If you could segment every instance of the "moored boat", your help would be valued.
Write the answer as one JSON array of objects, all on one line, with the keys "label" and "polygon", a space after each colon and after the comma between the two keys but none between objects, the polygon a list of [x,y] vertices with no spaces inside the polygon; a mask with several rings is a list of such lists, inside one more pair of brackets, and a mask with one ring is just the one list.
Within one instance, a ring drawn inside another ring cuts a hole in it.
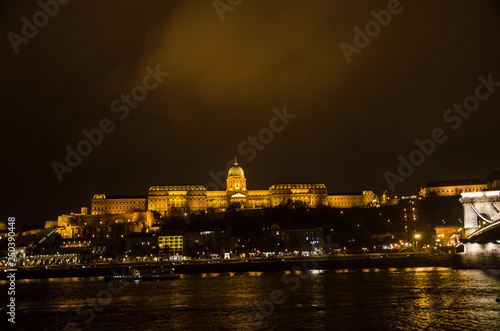
[{"label": "moored boat", "polygon": [[106,280],[135,281],[138,280],[168,280],[179,279],[181,275],[174,273],[173,268],[137,268],[129,267],[128,274],[118,274],[110,275],[105,277]]}]

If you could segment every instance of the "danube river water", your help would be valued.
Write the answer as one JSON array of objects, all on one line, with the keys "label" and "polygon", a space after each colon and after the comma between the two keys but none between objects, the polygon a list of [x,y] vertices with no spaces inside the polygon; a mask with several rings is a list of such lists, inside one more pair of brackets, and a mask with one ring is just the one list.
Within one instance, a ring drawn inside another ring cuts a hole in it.
[{"label": "danube river water", "polygon": [[[446,268],[407,268],[399,269],[331,270],[303,272],[256,272],[182,275],[179,280],[120,283],[108,283],[103,277],[86,279],[74,278],[36,280],[18,280],[16,286],[16,330],[57,330],[72,329],[93,330],[233,330],[237,329],[290,330],[500,330],[500,303],[495,302],[500,292],[500,270],[454,270]],[[7,325],[5,305],[2,303],[2,326]],[[7,282],[0,283],[2,293],[7,293]]]}]

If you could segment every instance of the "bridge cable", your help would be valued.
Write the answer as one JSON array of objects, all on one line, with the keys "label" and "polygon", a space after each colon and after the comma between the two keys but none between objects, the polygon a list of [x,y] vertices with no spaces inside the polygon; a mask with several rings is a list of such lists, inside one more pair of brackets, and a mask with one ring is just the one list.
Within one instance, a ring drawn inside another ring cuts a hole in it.
[{"label": "bridge cable", "polygon": [[472,208],[478,216],[485,221],[489,223],[494,223],[491,220],[487,219],[479,213],[475,206],[472,203],[471,206]]},{"label": "bridge cable", "polygon": [[500,213],[500,210],[493,202],[492,205],[497,212]]}]

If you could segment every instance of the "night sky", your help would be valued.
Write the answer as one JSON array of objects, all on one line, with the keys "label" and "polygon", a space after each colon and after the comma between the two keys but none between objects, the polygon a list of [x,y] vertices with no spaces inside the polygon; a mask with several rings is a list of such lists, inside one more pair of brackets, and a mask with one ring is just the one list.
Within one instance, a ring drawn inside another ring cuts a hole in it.
[{"label": "night sky", "polygon": [[[150,185],[208,184],[214,181],[210,174],[225,171],[227,163],[236,156],[246,175],[248,189],[267,189],[275,183],[313,182],[326,184],[330,193],[362,190],[391,191],[384,172],[398,174],[399,154],[406,158],[416,149],[415,139],[426,140],[439,127],[447,139],[436,146],[404,181],[396,183],[393,195],[415,193],[431,179],[484,178],[499,167],[498,141],[500,86],[479,87],[483,100],[468,98],[475,109],[459,122],[450,108],[476,93],[480,76],[500,83],[500,4],[496,1],[401,1],[398,6],[387,1],[240,1],[218,1],[218,13],[212,1],[73,1],[48,8],[53,17],[36,14],[42,10],[37,1],[3,1],[0,5],[1,131],[2,156],[1,187],[1,221],[14,216],[20,224],[56,219],[61,213],[76,212],[82,206],[89,206],[93,193],[112,195],[146,195]],[[94,131],[105,118],[114,130],[103,134],[102,141],[69,172],[62,173],[60,182],[53,168],[54,161],[66,165],[67,145],[74,149],[85,137],[81,130]],[[355,26],[365,33],[366,24],[375,20],[373,12],[387,11],[389,5],[393,11],[389,23],[368,25],[370,33],[346,59],[341,46],[355,48]],[[127,106],[120,96],[134,91],[145,100]],[[38,32],[24,28],[29,38],[23,37],[23,25],[34,20],[38,18]],[[160,76],[145,80],[151,90],[141,90],[146,75],[159,68]],[[251,148],[251,137],[260,135],[266,141]],[[272,118],[286,109],[288,124]],[[270,120],[278,130],[270,137]]]}]

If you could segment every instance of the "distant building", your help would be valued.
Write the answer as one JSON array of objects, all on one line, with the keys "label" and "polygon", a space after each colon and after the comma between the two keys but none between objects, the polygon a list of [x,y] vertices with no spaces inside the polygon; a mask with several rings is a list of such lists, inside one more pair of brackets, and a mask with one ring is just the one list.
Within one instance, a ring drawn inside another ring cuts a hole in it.
[{"label": "distant building", "polygon": [[435,180],[431,181],[421,188],[419,195],[424,198],[435,195],[436,196],[459,196],[463,193],[468,192],[479,192],[487,189],[487,184],[483,181],[476,179],[455,179],[451,180]]},{"label": "distant building", "polygon": [[115,214],[124,213],[131,213],[139,211],[143,211],[147,210],[146,205],[147,198],[138,196],[131,197],[123,196],[119,197],[111,196],[106,197],[106,195],[102,194],[95,194],[91,201],[91,214],[94,215]]},{"label": "distant building", "polygon": [[463,229],[461,226],[454,226],[448,225],[450,226],[443,225],[445,226],[435,226],[436,236],[436,245],[449,246],[458,246],[460,236]]},{"label": "distant building", "polygon": [[179,254],[177,255],[182,255],[184,250],[184,243],[183,236],[181,235],[174,235],[170,236],[158,236],[158,244],[160,252],[160,254],[162,253],[172,255]]},{"label": "distant building", "polygon": [[[136,259],[143,260],[147,260],[147,259],[158,255],[160,238],[153,233],[146,234],[144,233],[135,233],[128,236],[124,239],[125,243],[125,251],[132,255],[136,255]],[[115,250],[119,250],[120,247],[116,247]],[[92,244],[94,245],[94,241]]]},{"label": "distant building", "polygon": [[327,195],[327,206],[335,208],[353,208],[370,207],[374,207],[379,205],[379,198],[371,191],[365,191],[361,192],[345,193],[331,194]]},{"label": "distant building", "polygon": [[495,171],[489,175],[485,180],[487,184],[489,190],[499,190],[500,188],[500,173],[496,171]]},{"label": "distant building", "polygon": [[287,255],[317,255],[323,253],[323,248],[321,244],[323,240],[323,228],[313,226],[302,228],[294,228],[289,225],[291,224],[281,224],[273,223],[271,224],[261,224],[262,228],[257,244],[259,248],[264,256]]},{"label": "distant building", "polygon": [[242,209],[274,207],[292,202],[300,201],[307,207],[315,207],[327,205],[327,190],[324,184],[274,184],[267,190],[247,190],[247,181],[243,169],[235,160],[233,166],[229,169],[227,179],[227,186],[225,191],[207,191],[205,187],[201,185],[155,186],[150,187],[147,196],[119,197],[102,194],[95,194],[92,199],[91,214],[96,215],[131,213],[145,211],[157,212],[164,217],[174,214],[191,213],[200,213],[206,211],[210,208],[217,211],[224,211],[232,205],[236,205]]},{"label": "distant building", "polygon": [[79,214],[73,215],[60,215],[56,224],[54,221],[47,221],[45,228],[47,231],[48,225],[52,225],[62,237],[62,239],[69,239],[71,238],[91,240],[104,239],[118,239],[123,238],[132,233],[146,231],[148,232],[154,229],[155,218],[152,211],[136,211],[138,212],[118,213],[110,213],[103,215],[83,215]]}]

